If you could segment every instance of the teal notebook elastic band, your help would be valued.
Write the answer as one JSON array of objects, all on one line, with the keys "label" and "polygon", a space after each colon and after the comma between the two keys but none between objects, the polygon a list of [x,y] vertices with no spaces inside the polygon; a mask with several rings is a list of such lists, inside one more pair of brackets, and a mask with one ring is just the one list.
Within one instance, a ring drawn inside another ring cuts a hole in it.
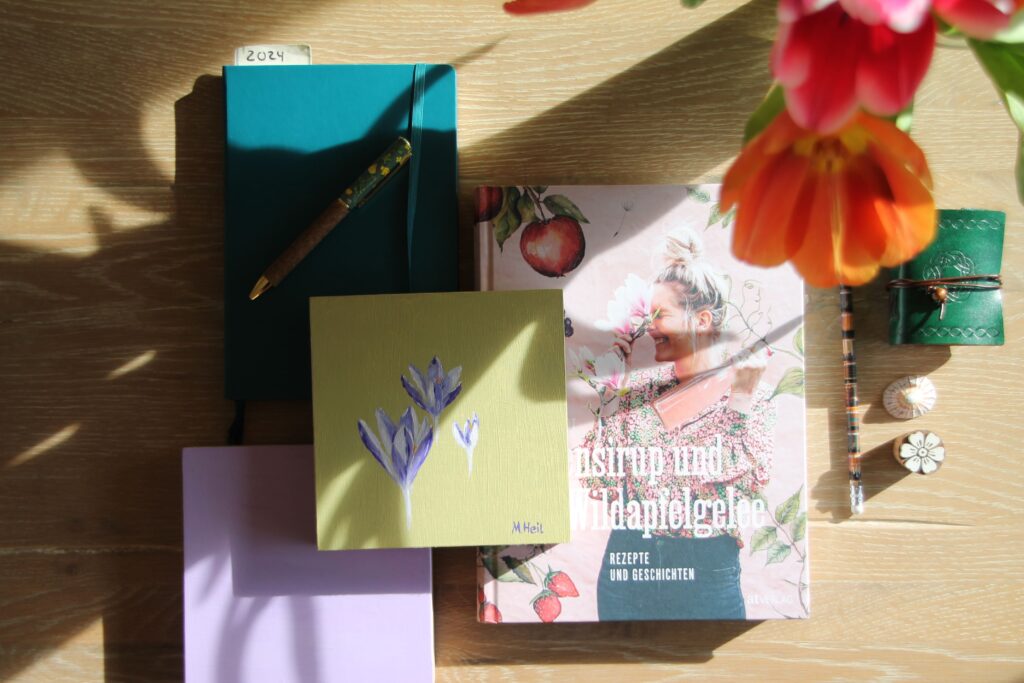
[{"label": "teal notebook elastic band", "polygon": [[407,244],[407,264],[409,287],[410,291],[414,291],[413,280],[413,245],[416,216],[416,204],[419,181],[419,172],[422,150],[423,106],[427,65],[418,63],[414,65],[413,74],[412,97],[410,109],[409,137],[413,152],[409,164],[408,190],[407,199],[407,232],[406,236]]}]

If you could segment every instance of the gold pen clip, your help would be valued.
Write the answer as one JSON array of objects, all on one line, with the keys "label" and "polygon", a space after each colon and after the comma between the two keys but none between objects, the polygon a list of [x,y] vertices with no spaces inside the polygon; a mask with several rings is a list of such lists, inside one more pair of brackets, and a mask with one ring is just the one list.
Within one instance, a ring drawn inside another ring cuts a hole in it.
[{"label": "gold pen clip", "polygon": [[362,206],[393,176],[407,163],[413,153],[411,145],[404,137],[400,137],[362,173],[350,187],[346,189],[339,199],[352,208],[358,208]]}]

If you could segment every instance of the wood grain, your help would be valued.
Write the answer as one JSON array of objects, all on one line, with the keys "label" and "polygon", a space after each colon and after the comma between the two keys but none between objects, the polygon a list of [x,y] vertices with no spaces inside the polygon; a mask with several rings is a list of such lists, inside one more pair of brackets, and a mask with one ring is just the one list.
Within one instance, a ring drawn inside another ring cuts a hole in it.
[{"label": "wood grain", "polygon": [[[219,70],[238,44],[308,41],[316,62],[451,62],[458,68],[464,281],[469,282],[471,187],[482,182],[603,183],[694,182],[719,178],[738,148],[743,122],[767,87],[775,5],[768,0],[716,0],[690,12],[673,0],[603,0],[575,13],[525,18],[504,15],[499,1],[282,0],[275,3],[185,0],[157,3],[0,1],[0,445],[0,681],[172,681],[182,679],[180,448],[224,443],[234,407],[222,399],[222,175],[223,107]],[[1005,269],[1006,346],[1001,348],[893,348],[885,342],[887,308],[880,284],[859,288],[856,299],[868,514],[848,518],[837,296],[830,290],[808,295],[808,470],[813,618],[805,623],[613,624],[483,627],[473,621],[473,551],[444,549],[434,554],[438,681],[923,680],[1019,681],[1024,677],[1023,474],[1015,453],[1024,433],[1020,418],[1022,218],[1011,175],[1017,135],[981,70],[966,50],[942,46],[916,103],[915,136],[929,156],[940,206],[997,208],[1008,213]],[[887,452],[889,441],[905,429],[881,409],[881,391],[896,376],[927,372],[940,388],[939,408],[918,422],[946,439],[950,459],[935,476],[906,477]],[[248,407],[248,443],[300,443],[312,438],[309,403],[263,403]]]}]

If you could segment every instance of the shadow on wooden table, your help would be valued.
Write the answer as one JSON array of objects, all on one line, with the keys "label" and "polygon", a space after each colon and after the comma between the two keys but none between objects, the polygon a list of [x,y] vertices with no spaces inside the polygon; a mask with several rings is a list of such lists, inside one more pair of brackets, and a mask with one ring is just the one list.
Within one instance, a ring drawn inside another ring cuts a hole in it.
[{"label": "shadow on wooden table", "polygon": [[[5,561],[0,569],[0,604],[5,614],[0,639],[16,645],[0,662],[0,678],[8,679],[101,620],[107,682],[182,680],[180,448],[188,444],[221,444],[232,413],[222,397],[222,267],[223,97],[218,80],[199,81],[195,92],[177,103],[174,193],[143,140],[141,115],[135,126],[111,125],[102,139],[93,139],[91,128],[65,125],[54,133],[54,144],[69,155],[84,178],[115,201],[160,216],[141,225],[125,226],[103,206],[89,206],[96,248],[85,256],[0,242],[6,280],[23,284],[15,305],[4,305],[7,380],[20,398],[7,417],[18,425],[8,434],[2,478],[4,511],[22,520],[3,542],[15,548],[44,548]],[[756,0],[532,120],[462,150],[466,186],[481,182],[599,183],[628,175],[634,182],[687,182],[701,177],[737,151],[742,123],[768,87],[766,62],[773,3]],[[473,617],[474,551],[439,551],[437,652],[441,666],[460,659],[486,662],[489,643],[503,642],[526,662],[615,661],[705,662],[723,644],[754,627],[755,623],[615,624],[499,629],[478,628]],[[249,412],[250,441],[309,442],[309,402],[257,405]],[[81,92],[65,93],[67,101],[91,102],[90,97],[115,97],[127,87],[134,102],[156,96],[159,78],[144,88],[92,78],[89,64],[82,62]],[[470,220],[461,234],[462,264],[472,263]],[[149,46],[141,41],[133,44],[143,81]],[[111,167],[108,148],[128,159],[125,168]],[[721,144],[722,137],[735,131],[736,147]],[[651,144],[651,129],[659,131],[658,144]],[[473,631],[452,641],[462,627]],[[501,178],[498,167],[515,172]],[[468,54],[487,54],[485,45]]]}]

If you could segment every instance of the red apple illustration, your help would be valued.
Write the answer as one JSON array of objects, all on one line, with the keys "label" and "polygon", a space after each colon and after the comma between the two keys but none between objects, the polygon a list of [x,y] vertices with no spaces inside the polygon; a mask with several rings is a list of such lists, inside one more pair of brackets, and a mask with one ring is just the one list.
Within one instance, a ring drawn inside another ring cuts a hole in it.
[{"label": "red apple illustration", "polygon": [[525,261],[537,272],[549,277],[562,277],[577,267],[582,261],[585,251],[585,243],[584,234],[579,222],[571,217],[559,215],[547,219],[532,222],[523,230],[520,240],[520,250]]},{"label": "red apple illustration", "polygon": [[488,221],[495,217],[501,209],[503,200],[503,187],[487,186],[477,188],[477,207],[476,221],[479,223]]}]

